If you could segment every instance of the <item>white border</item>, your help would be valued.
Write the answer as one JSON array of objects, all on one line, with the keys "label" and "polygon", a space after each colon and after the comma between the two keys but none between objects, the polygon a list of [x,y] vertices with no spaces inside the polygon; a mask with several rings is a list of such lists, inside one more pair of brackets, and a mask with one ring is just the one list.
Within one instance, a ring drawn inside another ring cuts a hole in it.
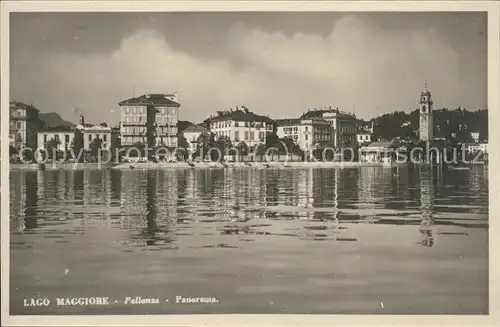
[{"label": "white border", "polygon": [[500,36],[500,2],[492,1],[345,1],[332,2],[305,1],[171,1],[73,1],[1,1],[1,35],[0,40],[1,58],[1,145],[2,153],[8,153],[8,131],[9,73],[9,13],[38,11],[43,12],[92,11],[128,12],[179,11],[388,11],[488,11],[488,78],[489,140],[490,158],[489,171],[490,221],[489,247],[490,285],[489,302],[490,316],[458,316],[360,315],[184,315],[76,316],[9,316],[9,164],[3,159],[1,163],[1,230],[2,270],[1,304],[2,325],[14,326],[29,325],[44,326],[67,325],[112,325],[137,326],[141,325],[196,326],[240,326],[255,325],[268,326],[285,325],[289,326],[308,325],[312,326],[353,325],[362,326],[385,325],[414,325],[473,326],[500,325],[500,296],[498,280],[499,274],[498,256],[494,250],[500,248],[499,233],[496,220],[500,215],[500,202],[494,202],[500,195],[499,175],[494,169],[499,162],[499,153],[492,149],[500,149],[500,132],[494,128],[500,123],[499,99],[500,85],[499,81],[500,71],[499,46]]}]

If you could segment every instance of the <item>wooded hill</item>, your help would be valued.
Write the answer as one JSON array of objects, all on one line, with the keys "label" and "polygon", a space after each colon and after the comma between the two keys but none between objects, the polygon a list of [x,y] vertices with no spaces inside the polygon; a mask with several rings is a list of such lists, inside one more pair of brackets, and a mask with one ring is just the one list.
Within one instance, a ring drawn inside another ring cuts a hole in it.
[{"label": "wooded hill", "polygon": [[[433,110],[434,125],[434,136],[438,138],[455,139],[460,142],[472,142],[470,134],[475,132],[479,132],[479,141],[484,141],[488,139],[488,110],[484,109],[473,111],[464,109],[460,108],[452,110],[446,108]],[[382,115],[365,122],[366,126],[374,122],[373,139],[378,140],[391,140],[397,138],[418,139],[419,123],[419,111],[418,109],[408,113],[399,111]]]}]

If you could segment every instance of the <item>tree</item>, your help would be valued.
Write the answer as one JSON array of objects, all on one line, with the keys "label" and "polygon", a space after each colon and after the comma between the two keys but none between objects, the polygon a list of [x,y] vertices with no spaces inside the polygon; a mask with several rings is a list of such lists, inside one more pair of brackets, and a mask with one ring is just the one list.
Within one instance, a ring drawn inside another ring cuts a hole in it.
[{"label": "tree", "polygon": [[238,150],[240,157],[240,161],[243,161],[243,156],[244,156],[248,155],[249,151],[249,148],[247,144],[243,141],[239,143],[236,148]]},{"label": "tree", "polygon": [[14,147],[10,145],[9,148],[9,155],[11,156],[16,155],[18,154],[18,150]]},{"label": "tree", "polygon": [[260,156],[260,160],[263,161],[263,157],[266,151],[266,147],[265,144],[261,143],[257,145],[254,151],[255,151],[255,155],[259,155]]},{"label": "tree", "polygon": [[178,139],[178,149],[181,153],[180,154],[185,161],[189,156],[189,151],[188,153],[190,147],[189,143],[185,137],[184,136],[180,136]]},{"label": "tree", "polygon": [[98,158],[99,154],[99,150],[103,148],[102,147],[103,142],[98,136],[97,138],[93,140],[89,146],[90,154],[92,160],[98,161],[102,158]]},{"label": "tree", "polygon": [[53,138],[47,142],[47,148],[49,159],[53,159],[57,159],[58,155],[60,152],[60,150],[58,148],[58,147],[61,143],[59,139]]},{"label": "tree", "polygon": [[212,133],[204,132],[199,135],[199,136],[197,140],[197,149],[196,151],[198,156],[203,157],[208,153],[209,149],[213,147],[215,142],[214,139],[214,134]]},{"label": "tree", "polygon": [[80,130],[76,129],[74,133],[71,150],[73,151],[74,159],[80,161],[78,162],[82,162],[86,159],[85,158],[86,151],[84,151],[84,133]]},{"label": "tree", "polygon": [[[214,145],[215,145],[216,148],[218,148],[223,156],[227,153],[229,152],[227,151],[233,148],[232,142],[228,136],[222,136],[218,138]],[[212,160],[215,156],[219,155],[214,152],[212,152]]]},{"label": "tree", "polygon": [[265,144],[266,148],[269,148],[274,146],[279,142],[279,138],[276,133],[272,132],[273,133],[268,133],[266,137],[266,141]]}]

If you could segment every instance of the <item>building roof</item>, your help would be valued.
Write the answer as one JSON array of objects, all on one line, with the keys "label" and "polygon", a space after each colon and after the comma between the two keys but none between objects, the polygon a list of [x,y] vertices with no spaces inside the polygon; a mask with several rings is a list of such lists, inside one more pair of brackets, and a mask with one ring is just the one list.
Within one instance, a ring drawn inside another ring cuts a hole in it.
[{"label": "building roof", "polygon": [[60,132],[69,133],[73,133],[75,128],[72,126],[55,126],[53,127],[45,127],[41,129],[38,130],[38,133],[53,133]]},{"label": "building roof", "polygon": [[188,127],[184,130],[185,134],[187,132],[198,132],[202,133],[205,132],[209,132],[209,130],[203,126],[197,125],[192,125]]},{"label": "building roof", "polygon": [[341,117],[348,117],[354,119],[356,119],[355,115],[347,112],[341,111],[341,110],[337,108],[333,109],[334,108],[330,107],[327,109],[318,109],[310,110],[306,112],[304,112],[300,118],[302,119],[321,118],[326,114],[331,113],[339,115]]},{"label": "building roof", "polygon": [[37,112],[39,112],[39,109],[36,108],[32,105],[28,105],[22,102],[16,101],[10,101],[9,103],[9,107],[14,106],[12,107],[19,108],[29,110],[33,110]]},{"label": "building roof", "polygon": [[100,124],[93,124],[83,123],[85,124],[80,124],[76,126],[76,128],[82,130],[82,129],[85,131],[111,131],[111,127],[107,126],[104,126]]},{"label": "building roof", "polygon": [[301,124],[301,120],[300,118],[297,118],[293,119],[280,119],[276,120],[277,125],[280,126],[288,126],[299,125]]},{"label": "building roof", "polygon": [[176,107],[180,107],[180,104],[168,98],[176,95],[168,94],[145,94],[138,97],[131,98],[118,103],[119,106],[128,105],[140,105],[161,106]]},{"label": "building roof", "polygon": [[249,122],[259,122],[274,123],[274,120],[266,116],[256,114],[243,107],[245,110],[238,109],[234,110],[219,111],[217,116],[208,117],[208,121],[212,122],[219,121],[225,121],[227,120]]}]

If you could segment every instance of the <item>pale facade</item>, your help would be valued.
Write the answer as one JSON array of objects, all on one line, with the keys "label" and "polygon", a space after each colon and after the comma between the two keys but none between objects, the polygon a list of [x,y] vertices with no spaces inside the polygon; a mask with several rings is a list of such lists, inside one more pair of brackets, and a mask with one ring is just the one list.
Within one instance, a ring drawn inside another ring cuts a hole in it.
[{"label": "pale facade", "polygon": [[111,146],[111,127],[99,125],[81,124],[76,127],[79,132],[83,134],[83,148],[86,150],[90,150],[90,146],[95,139],[99,139],[102,140],[101,149],[109,149]]},{"label": "pale facade", "polygon": [[206,128],[202,126],[198,126],[194,125],[190,126],[183,131],[183,134],[189,146],[187,150],[193,153],[196,151],[197,147],[197,141],[199,137],[202,133],[210,133],[210,131]]},{"label": "pale facade", "polygon": [[361,145],[362,144],[370,143],[372,142],[371,133],[357,133],[356,135],[357,143]]},{"label": "pale facade", "polygon": [[478,143],[479,142],[479,138],[480,134],[479,132],[473,132],[472,131],[471,136],[475,143]]},{"label": "pale facade", "polygon": [[51,140],[55,140],[58,142],[57,149],[60,151],[67,151],[71,149],[71,144],[74,139],[74,130],[70,128],[61,127],[59,128],[55,128],[40,130],[37,134],[38,143],[37,148],[42,149],[49,149],[49,143]]},{"label": "pale facade", "polygon": [[9,103],[9,145],[19,150],[20,149],[25,146],[33,148],[37,146],[37,132],[41,125],[38,116],[39,110],[29,105],[19,102],[13,101]]},{"label": "pale facade", "polygon": [[129,99],[119,103],[121,114],[121,123],[120,130],[122,146],[130,146],[136,143],[140,142],[158,146],[163,145],[170,147],[177,147],[178,139],[178,110],[180,106],[176,93],[172,94],[146,94],[139,97]]},{"label": "pale facade", "polygon": [[314,118],[312,119],[298,119],[282,120],[278,121],[277,130],[277,136],[280,138],[287,137],[292,139],[303,151],[307,151],[315,149],[320,144],[331,147],[334,136],[330,122],[323,119]]},{"label": "pale facade", "polygon": [[355,146],[357,141],[356,137],[357,127],[358,120],[357,120],[355,115],[335,109],[324,112],[322,116],[324,120],[329,121],[333,129],[335,147],[338,148],[350,146]]},{"label": "pale facade", "polygon": [[269,118],[265,116],[257,115],[247,110],[234,110],[219,112],[219,116],[209,117],[210,131],[215,134],[215,140],[223,136],[229,137],[234,146],[241,142],[245,142],[250,147],[254,147],[259,144],[266,142],[267,134],[273,132],[274,126],[274,122]]}]

